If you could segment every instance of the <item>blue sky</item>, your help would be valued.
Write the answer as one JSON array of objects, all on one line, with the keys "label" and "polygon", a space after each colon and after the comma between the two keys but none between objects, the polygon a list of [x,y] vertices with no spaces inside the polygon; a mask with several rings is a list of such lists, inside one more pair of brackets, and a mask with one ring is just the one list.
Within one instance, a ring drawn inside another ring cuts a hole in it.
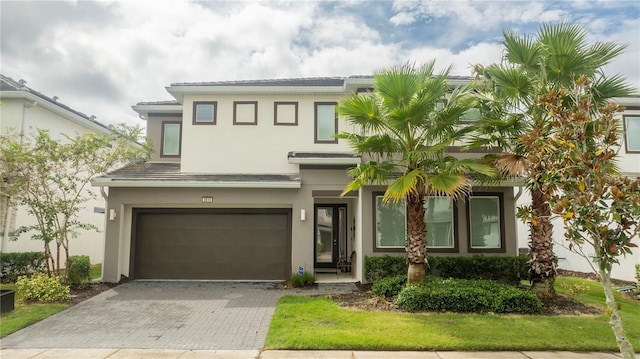
[{"label": "blue sky", "polygon": [[142,123],[129,106],[141,101],[172,99],[164,88],[173,82],[362,75],[407,61],[421,63],[434,59],[440,68],[452,65],[454,75],[469,75],[472,64],[489,64],[500,60],[502,31],[508,29],[524,34],[533,34],[542,22],[572,21],[582,24],[587,31],[589,42],[610,41],[628,44],[626,52],[605,68],[607,74],[622,73],[634,87],[640,88],[640,0],[607,1],[290,1],[135,1],[1,1],[0,5],[0,72],[17,80],[24,79],[29,86],[51,96],[58,96],[60,101],[105,123]]}]

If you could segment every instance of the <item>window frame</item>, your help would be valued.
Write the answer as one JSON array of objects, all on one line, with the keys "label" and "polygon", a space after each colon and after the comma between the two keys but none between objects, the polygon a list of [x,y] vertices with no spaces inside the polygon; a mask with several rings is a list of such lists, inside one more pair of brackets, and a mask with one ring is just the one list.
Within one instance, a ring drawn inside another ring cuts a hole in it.
[{"label": "window frame", "polygon": [[[298,102],[288,101],[277,101],[275,102],[274,103],[274,125],[277,126],[298,126],[298,108],[299,104]],[[290,123],[291,122],[278,122],[278,106],[289,106],[293,105],[294,107],[294,122]]]},{"label": "window frame", "polygon": [[[373,252],[406,252],[405,246],[399,247],[379,247],[377,241],[377,198],[383,196],[385,192],[381,191],[374,191],[372,194],[372,205],[373,247]],[[457,201],[452,199],[453,209],[452,214],[453,240],[454,246],[449,248],[437,247],[432,247],[426,246],[426,242],[427,238],[425,236],[425,245],[428,253],[459,253],[459,244],[458,219],[458,208]],[[405,232],[404,234],[406,239],[406,201],[405,204]],[[427,197],[438,197],[436,196],[424,196]]]},{"label": "window frame", "polygon": [[[473,194],[467,198],[466,203],[467,240],[467,249],[468,253],[506,253],[505,213],[504,210],[504,194],[501,192],[484,192]],[[498,208],[500,212],[498,217],[499,221],[500,235],[500,248],[478,248],[472,246],[470,208],[471,202],[474,197],[498,197]]]},{"label": "window frame", "polygon": [[[245,125],[254,126],[258,124],[258,101],[234,101],[233,104],[233,125]],[[238,122],[237,119],[237,109],[238,105],[254,105],[254,121],[252,122]]]},{"label": "window frame", "polygon": [[[377,197],[383,196],[385,192],[374,191],[372,194],[372,215],[373,237],[373,252],[406,252],[405,246],[399,247],[379,247],[377,243]],[[405,206],[405,221],[404,219],[405,227],[405,239],[406,237],[406,203]]]},{"label": "window frame", "polygon": [[[217,101],[194,101],[193,103],[192,124],[195,125],[216,125],[217,123],[217,113],[218,105]],[[212,122],[207,122],[197,121],[197,109],[199,105],[213,105],[213,117]]]},{"label": "window frame", "polygon": [[[182,121],[161,121],[161,130],[160,153],[160,158],[181,158],[182,126]],[[165,135],[165,124],[177,124],[179,129],[178,136],[178,155],[165,155],[164,151]]]},{"label": "window frame", "polygon": [[338,138],[336,137],[331,140],[322,140],[318,139],[318,110],[319,106],[323,106],[330,105],[334,106],[334,133],[336,136],[339,132],[338,123],[337,107],[338,103],[336,102],[314,102],[314,143],[319,144],[338,144]]},{"label": "window frame", "polygon": [[627,130],[627,119],[630,118],[634,118],[637,120],[636,121],[640,122],[640,114],[635,115],[633,114],[629,114],[627,115],[623,115],[623,126],[624,130],[625,152],[628,153],[640,153],[640,148],[636,149],[630,149],[629,145],[628,136],[629,134]]},{"label": "window frame", "polygon": [[459,245],[458,220],[458,208],[457,201],[451,198],[444,196],[426,196],[426,198],[432,197],[436,198],[440,197],[449,198],[452,203],[452,218],[453,240],[453,247],[429,247],[427,241],[426,243],[427,238],[425,238],[427,253],[459,253]]}]

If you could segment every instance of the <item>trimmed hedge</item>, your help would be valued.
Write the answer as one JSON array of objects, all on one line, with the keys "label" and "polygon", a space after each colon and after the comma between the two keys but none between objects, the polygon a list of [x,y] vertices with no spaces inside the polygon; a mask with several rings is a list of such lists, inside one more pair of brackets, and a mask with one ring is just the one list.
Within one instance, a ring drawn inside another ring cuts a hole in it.
[{"label": "trimmed hedge", "polygon": [[366,280],[370,282],[376,282],[387,277],[394,277],[407,274],[408,266],[406,256],[393,256],[386,255],[379,257],[371,257],[365,256],[364,264],[365,276]]},{"label": "trimmed hedge", "polygon": [[[518,285],[522,279],[527,279],[529,268],[527,264],[529,259],[527,255],[513,256],[489,256],[475,255],[468,257],[437,257],[431,256],[427,258],[429,265],[427,273],[446,278],[469,279],[486,279],[514,285]],[[365,279],[370,282],[376,282],[385,277],[394,277],[400,275],[406,275],[408,267],[405,256],[393,256],[386,255],[379,257],[365,257]]]},{"label": "trimmed hedge", "polygon": [[388,298],[397,296],[406,285],[407,283],[407,275],[406,274],[398,276],[383,278],[376,282],[372,285],[371,290],[374,295],[383,296]]},{"label": "trimmed hedge", "polygon": [[28,276],[45,271],[45,263],[44,254],[41,252],[12,252],[8,253],[0,253],[0,272],[2,275],[2,283],[13,283],[21,276]]},{"label": "trimmed hedge", "polygon": [[508,285],[486,280],[444,279],[430,276],[422,286],[408,286],[399,293],[396,303],[400,309],[412,312],[429,311],[479,312],[512,313],[530,314],[540,312],[543,303],[532,293]]},{"label": "trimmed hedge", "polygon": [[470,257],[429,257],[430,270],[431,274],[445,278],[470,279],[479,279],[492,280],[513,285],[518,285],[522,279],[529,279],[529,267],[527,263],[529,259],[528,255],[510,256],[489,256],[475,255]]},{"label": "trimmed hedge", "polygon": [[308,272],[304,272],[303,274],[297,274],[299,273],[292,274],[291,279],[290,277],[290,282],[293,287],[304,287],[311,286],[315,283],[316,279],[314,275]]},{"label": "trimmed hedge", "polygon": [[90,257],[85,255],[81,256],[77,255],[75,256],[70,256],[67,267],[69,283],[68,284],[75,288],[76,287],[83,287],[91,282],[91,266]]}]

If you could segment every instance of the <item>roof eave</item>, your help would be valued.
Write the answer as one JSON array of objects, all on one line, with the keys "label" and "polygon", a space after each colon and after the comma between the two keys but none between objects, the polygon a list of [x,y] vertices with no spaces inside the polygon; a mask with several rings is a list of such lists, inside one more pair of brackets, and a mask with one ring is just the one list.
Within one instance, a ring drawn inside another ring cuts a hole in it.
[{"label": "roof eave", "polygon": [[22,99],[35,102],[37,105],[66,118],[75,123],[91,130],[98,131],[108,134],[114,133],[105,125],[102,125],[67,110],[61,107],[56,104],[46,100],[31,93],[23,91],[1,91],[0,99]]},{"label": "roof eave", "polygon": [[96,178],[91,181],[92,186],[97,187],[122,187],[139,188],[143,187],[150,188],[236,188],[253,188],[276,189],[297,189],[301,188],[301,181],[279,181],[275,182],[261,181],[193,181],[169,180],[114,180],[106,178]]},{"label": "roof eave", "polygon": [[344,86],[209,86],[205,85],[203,86],[173,85],[164,88],[178,101],[183,102],[184,95],[231,94],[342,94],[347,92],[346,87]]}]

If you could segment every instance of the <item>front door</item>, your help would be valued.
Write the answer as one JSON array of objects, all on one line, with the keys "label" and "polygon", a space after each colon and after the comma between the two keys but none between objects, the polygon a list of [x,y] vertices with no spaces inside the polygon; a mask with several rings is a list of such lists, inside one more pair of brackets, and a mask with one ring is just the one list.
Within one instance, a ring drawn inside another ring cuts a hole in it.
[{"label": "front door", "polygon": [[345,255],[347,243],[347,207],[343,204],[315,204],[314,229],[314,248],[315,268],[335,268],[340,255]]}]

